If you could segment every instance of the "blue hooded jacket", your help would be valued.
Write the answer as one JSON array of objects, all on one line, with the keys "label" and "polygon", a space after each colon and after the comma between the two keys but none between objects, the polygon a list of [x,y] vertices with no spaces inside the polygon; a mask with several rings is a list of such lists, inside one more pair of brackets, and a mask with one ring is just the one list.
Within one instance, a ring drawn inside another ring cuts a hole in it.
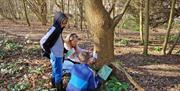
[{"label": "blue hooded jacket", "polygon": [[[43,56],[45,56],[49,58],[50,52],[51,54],[51,49],[54,45],[58,39],[60,35],[61,34],[62,34],[64,27],[61,27],[61,22],[66,19],[67,19],[67,17],[64,13],[60,12],[58,12],[54,17],[54,21],[52,26],[51,27],[48,32],[47,32],[45,36],[47,37],[44,37],[43,37],[40,42],[42,49],[43,47],[44,52]],[[49,32],[51,32],[51,29],[54,28],[54,31],[53,29],[52,33],[47,33]]]}]

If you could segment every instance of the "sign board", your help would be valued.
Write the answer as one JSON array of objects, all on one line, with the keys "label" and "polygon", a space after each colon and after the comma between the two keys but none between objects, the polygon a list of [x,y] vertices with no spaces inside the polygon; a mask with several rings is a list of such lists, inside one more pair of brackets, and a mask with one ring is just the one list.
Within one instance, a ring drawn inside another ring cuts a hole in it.
[{"label": "sign board", "polygon": [[107,79],[111,73],[112,71],[112,70],[109,66],[105,65],[98,71],[98,75],[104,80],[108,80]]}]

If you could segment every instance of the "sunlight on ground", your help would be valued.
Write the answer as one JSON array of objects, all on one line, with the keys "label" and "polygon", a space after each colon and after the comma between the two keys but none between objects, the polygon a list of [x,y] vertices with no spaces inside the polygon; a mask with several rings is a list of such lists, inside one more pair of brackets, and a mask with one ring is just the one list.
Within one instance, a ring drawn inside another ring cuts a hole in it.
[{"label": "sunlight on ground", "polygon": [[175,65],[161,64],[158,64],[154,65],[149,65],[143,66],[139,66],[136,68],[128,68],[128,72],[135,73],[135,74],[150,75],[160,76],[167,77],[180,77],[180,65]]}]

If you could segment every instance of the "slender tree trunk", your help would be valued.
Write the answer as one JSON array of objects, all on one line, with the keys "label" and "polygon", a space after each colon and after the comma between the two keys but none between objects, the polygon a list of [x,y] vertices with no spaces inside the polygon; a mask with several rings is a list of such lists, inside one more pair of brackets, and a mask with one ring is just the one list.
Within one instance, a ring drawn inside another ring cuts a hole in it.
[{"label": "slender tree trunk", "polygon": [[174,42],[174,43],[167,54],[169,55],[173,53],[172,52],[178,42],[180,38],[180,30],[177,36],[175,41]]},{"label": "slender tree trunk", "polygon": [[17,0],[13,0],[15,1],[13,2],[15,5],[16,15],[18,19],[21,19],[20,15],[21,13],[19,9],[20,4],[18,3],[21,3]]},{"label": "slender tree trunk", "polygon": [[69,11],[69,7],[70,1],[68,0],[68,15],[70,12]]},{"label": "slender tree trunk", "polygon": [[139,16],[140,22],[139,21],[140,28],[140,39],[143,45],[144,42],[143,37],[143,2],[144,1],[140,0],[140,14],[139,12],[140,16],[139,14],[140,18]]},{"label": "slender tree trunk", "polygon": [[27,14],[26,1],[27,0],[23,0],[23,3],[25,15],[28,26],[30,26],[30,22]]},{"label": "slender tree trunk", "polygon": [[41,7],[41,17],[42,25],[46,25],[47,23],[47,16],[46,18],[47,14],[47,5],[45,1],[41,2],[43,3]]},{"label": "slender tree trunk", "polygon": [[167,32],[164,40],[163,47],[163,51],[162,49],[163,55],[166,55],[166,51],[168,40],[170,33],[172,25],[173,19],[173,17],[175,5],[176,0],[173,0],[171,6],[170,17],[169,18]]},{"label": "slender tree trunk", "polygon": [[77,0],[75,0],[74,2],[75,4],[75,8],[74,6],[75,10],[74,22],[74,26],[77,27],[78,25],[78,18],[77,7],[78,7]]},{"label": "slender tree trunk", "polygon": [[[67,6],[68,10],[67,11],[68,15],[70,15],[70,0],[68,0],[68,5]],[[68,25],[68,31],[70,27],[70,25],[69,21],[67,25]]]},{"label": "slender tree trunk", "polygon": [[83,29],[83,3],[82,5],[83,1],[84,0],[80,0],[79,6],[80,6],[79,8],[80,12],[80,28],[82,32]]},{"label": "slender tree trunk", "polygon": [[144,24],[145,22],[144,26],[145,24],[144,29],[144,44],[143,53],[144,55],[148,55],[148,49],[149,35],[149,0],[145,0],[145,20]]},{"label": "slender tree trunk", "polygon": [[53,2],[55,1],[49,0],[50,4],[49,7],[49,11],[51,15],[53,12],[53,8],[55,3]]},{"label": "slender tree trunk", "polygon": [[61,0],[61,4],[62,12],[64,12],[64,0]]},{"label": "slender tree trunk", "polygon": [[113,6],[112,7],[113,9],[112,14],[113,12],[113,17],[115,17],[116,9],[115,5],[116,1],[117,0],[113,0]]}]

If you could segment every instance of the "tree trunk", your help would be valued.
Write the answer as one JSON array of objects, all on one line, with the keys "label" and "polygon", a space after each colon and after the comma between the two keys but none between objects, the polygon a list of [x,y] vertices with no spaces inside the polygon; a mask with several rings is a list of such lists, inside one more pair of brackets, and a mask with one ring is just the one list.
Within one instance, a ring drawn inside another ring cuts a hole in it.
[{"label": "tree trunk", "polygon": [[112,20],[109,15],[107,11],[105,10],[101,0],[84,0],[84,4],[86,19],[88,23],[88,26],[90,23],[90,31],[93,35],[93,40],[95,45],[94,48],[98,54],[98,66],[102,66],[104,64],[109,63],[109,62],[114,60],[114,46],[113,44],[114,40],[114,36],[113,31],[115,30],[110,28],[112,21]]},{"label": "tree trunk", "polygon": [[113,0],[113,7],[112,5],[113,11],[112,9],[113,16],[111,17],[115,17],[116,9],[115,5],[116,1],[117,0]]},{"label": "tree trunk", "polygon": [[46,18],[47,14],[47,5],[45,1],[41,2],[43,3],[41,7],[41,17],[42,25],[46,25],[47,23],[47,16]]},{"label": "tree trunk", "polygon": [[80,16],[80,26],[81,32],[83,29],[83,3],[82,5],[83,1],[84,0],[80,0],[79,6]]},{"label": "tree trunk", "polygon": [[121,14],[118,15],[112,19],[110,16],[110,13],[106,11],[102,3],[102,0],[84,0],[83,2],[85,10],[85,15],[87,22],[89,26],[89,30],[93,36],[94,46],[94,51],[95,49],[98,55],[97,64],[98,67],[103,65],[106,64],[111,63],[109,62],[114,61],[114,29],[115,27],[122,18],[122,17],[124,13],[127,9],[127,5],[128,7],[129,3],[131,0],[128,0],[123,9],[122,10]]},{"label": "tree trunk", "polygon": [[75,5],[74,4],[75,8],[74,6],[75,10],[74,14],[75,12],[74,21],[74,27],[77,27],[78,26],[78,22],[77,18],[78,20],[77,8],[78,7],[77,0],[74,1]]},{"label": "tree trunk", "polygon": [[49,13],[50,15],[53,14],[53,8],[55,3],[53,2],[55,1],[49,0]]},{"label": "tree trunk", "polygon": [[169,55],[173,53],[172,52],[178,42],[178,41],[180,38],[180,30],[177,36],[175,41],[174,42],[174,43],[167,54]]},{"label": "tree trunk", "polygon": [[176,0],[173,0],[172,2],[170,14],[169,19],[167,31],[164,41],[163,46],[163,51],[162,49],[163,55],[166,55],[166,51],[168,40],[170,34],[171,26],[172,28],[173,17],[175,5]]},{"label": "tree trunk", "polygon": [[16,13],[17,18],[20,19],[21,19],[21,14],[22,14],[20,6],[20,1],[16,0],[14,0],[15,7]]},{"label": "tree trunk", "polygon": [[[68,0],[67,8],[67,12],[69,16],[70,14],[70,0]],[[69,21],[67,24],[67,25],[69,31],[70,25]]]},{"label": "tree trunk", "polygon": [[144,24],[145,22],[144,26],[145,24],[144,29],[144,44],[143,53],[144,55],[148,55],[148,49],[149,35],[149,0],[145,0],[145,20]]},{"label": "tree trunk", "polygon": [[69,11],[69,7],[70,1],[68,0],[68,7],[67,5],[68,11],[68,15],[70,12]]},{"label": "tree trunk", "polygon": [[23,3],[25,15],[28,26],[30,26],[30,22],[27,14],[26,2],[27,1],[23,0]]},{"label": "tree trunk", "polygon": [[139,14],[140,18],[139,16],[140,22],[139,21],[140,26],[140,39],[143,45],[144,42],[143,37],[143,2],[144,1],[140,0],[140,14],[139,12],[140,16]]}]

